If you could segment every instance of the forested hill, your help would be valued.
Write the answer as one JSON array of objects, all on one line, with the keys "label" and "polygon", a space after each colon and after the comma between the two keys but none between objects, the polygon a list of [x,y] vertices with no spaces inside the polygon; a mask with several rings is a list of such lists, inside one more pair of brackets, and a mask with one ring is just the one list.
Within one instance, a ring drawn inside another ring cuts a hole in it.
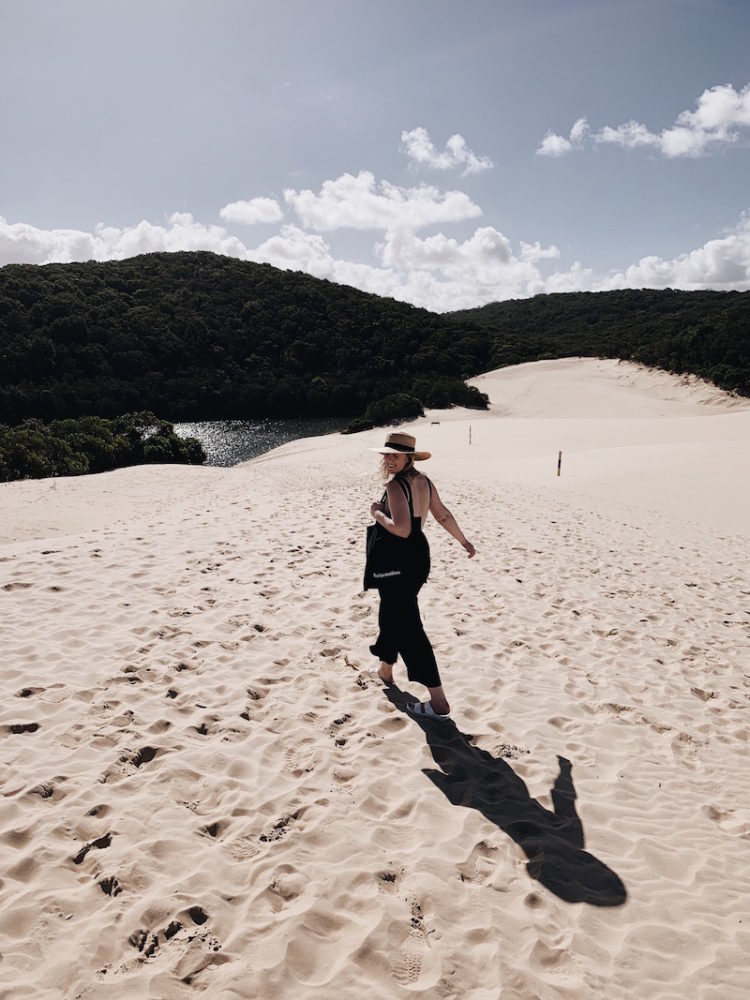
[{"label": "forested hill", "polygon": [[6,266],[0,270],[0,422],[15,423],[29,417],[115,416],[131,411],[149,410],[168,420],[314,415],[358,416],[370,403],[400,393],[427,405],[486,405],[482,395],[461,381],[489,368],[489,336],[485,331],[424,310],[301,274],[204,252],[149,254],[118,262]]},{"label": "forested hill", "polygon": [[17,423],[29,417],[113,416],[149,409],[165,420],[304,415],[358,416],[371,404],[371,422],[418,412],[418,406],[483,405],[481,394],[464,386],[465,378],[511,363],[572,355],[630,358],[678,372],[695,372],[727,388],[750,394],[750,292],[625,291],[545,295],[441,315],[305,275],[204,252],[150,254],[118,262],[7,266],[0,269],[0,423]]},{"label": "forested hill", "polygon": [[492,369],[523,362],[580,355],[628,359],[677,373],[694,373],[726,389],[750,396],[750,292],[683,291],[669,290],[622,290],[609,292],[548,294],[525,300],[512,300],[448,314],[460,325],[468,324],[487,330],[491,340],[490,360]]}]

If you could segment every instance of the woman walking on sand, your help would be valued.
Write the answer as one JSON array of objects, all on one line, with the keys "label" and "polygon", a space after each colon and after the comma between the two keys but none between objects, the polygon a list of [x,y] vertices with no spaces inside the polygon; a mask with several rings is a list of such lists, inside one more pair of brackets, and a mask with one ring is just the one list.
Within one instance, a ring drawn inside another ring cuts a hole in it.
[{"label": "woman walking on sand", "polygon": [[445,696],[433,650],[422,624],[417,598],[430,570],[429,546],[422,530],[427,514],[431,513],[441,526],[461,544],[471,559],[475,553],[474,545],[466,539],[451,512],[444,506],[433,483],[415,468],[414,463],[430,458],[430,453],[416,450],[414,436],[396,431],[388,435],[384,448],[372,449],[383,456],[382,467],[387,480],[384,497],[371,505],[371,514],[374,520],[392,539],[384,539],[395,555],[390,556],[392,563],[377,567],[368,553],[368,565],[365,572],[365,588],[376,587],[380,594],[379,636],[369,650],[380,659],[379,676],[387,684],[393,683],[393,667],[400,653],[406,667],[409,680],[423,684],[429,691],[429,700],[407,705],[407,711],[418,718],[444,720],[449,718],[450,706]]}]

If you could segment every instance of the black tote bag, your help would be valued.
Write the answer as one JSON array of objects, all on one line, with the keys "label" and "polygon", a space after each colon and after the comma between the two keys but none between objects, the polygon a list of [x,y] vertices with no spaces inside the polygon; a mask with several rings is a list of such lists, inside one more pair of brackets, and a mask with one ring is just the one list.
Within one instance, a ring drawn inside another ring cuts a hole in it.
[{"label": "black tote bag", "polygon": [[[422,531],[420,518],[414,518],[412,495],[408,481],[397,476],[395,480],[401,487],[408,501],[412,527],[410,535],[406,538],[395,535],[378,523],[369,525],[366,534],[366,560],[363,589],[381,588],[391,583],[405,582],[419,589],[426,580],[430,571],[430,555],[427,540]],[[387,497],[385,492],[381,502],[385,502]]]},{"label": "black tote bag", "polygon": [[368,526],[366,534],[366,560],[363,586],[364,590],[380,587],[400,580],[406,573],[409,561],[409,541],[388,531],[377,522]]}]

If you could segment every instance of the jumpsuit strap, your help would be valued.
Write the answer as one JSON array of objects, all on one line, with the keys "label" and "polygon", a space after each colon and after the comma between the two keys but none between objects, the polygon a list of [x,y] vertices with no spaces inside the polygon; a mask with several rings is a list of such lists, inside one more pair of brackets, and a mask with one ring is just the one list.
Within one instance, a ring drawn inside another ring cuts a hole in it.
[{"label": "jumpsuit strap", "polygon": [[[408,482],[399,476],[395,476],[392,482],[397,482],[401,488],[407,500],[411,517],[414,517],[412,495],[410,486]],[[385,494],[387,497],[387,489]]]}]

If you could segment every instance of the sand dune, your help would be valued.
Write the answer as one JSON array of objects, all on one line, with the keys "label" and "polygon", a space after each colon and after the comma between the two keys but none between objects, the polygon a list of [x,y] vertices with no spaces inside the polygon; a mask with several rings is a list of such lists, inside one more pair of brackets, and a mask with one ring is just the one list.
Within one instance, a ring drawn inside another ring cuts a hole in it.
[{"label": "sand dune", "polygon": [[491,415],[552,418],[588,417],[598,419],[690,416],[750,408],[750,400],[727,393],[693,375],[676,376],[637,364],[610,359],[569,358],[523,364],[497,370],[470,380],[491,398]]},{"label": "sand dune", "polygon": [[435,453],[426,467],[479,552],[472,561],[432,522],[433,575],[421,603],[453,706],[453,724],[420,726],[401,710],[410,688],[400,664],[390,692],[368,672],[377,598],[360,591],[364,528],[379,485],[371,448],[384,432],[300,441],[234,469],[142,468],[85,478],[4,485],[0,577],[3,622],[0,997],[308,997],[615,998],[745,998],[750,941],[750,586],[746,508],[750,414],[746,404],[707,387],[613,362],[570,360],[504,370],[476,380],[493,399],[491,413],[432,413],[414,425],[419,443]]}]

